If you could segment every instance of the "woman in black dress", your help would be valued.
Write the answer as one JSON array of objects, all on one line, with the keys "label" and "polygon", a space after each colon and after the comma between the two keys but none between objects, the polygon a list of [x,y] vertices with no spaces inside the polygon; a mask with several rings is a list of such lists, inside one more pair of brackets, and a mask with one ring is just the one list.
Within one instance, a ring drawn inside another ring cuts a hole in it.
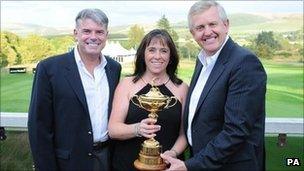
[{"label": "woman in black dress", "polygon": [[[187,143],[182,124],[182,115],[183,107],[186,97],[188,86],[179,79],[176,75],[179,59],[175,45],[167,31],[156,29],[148,33],[143,39],[136,53],[135,69],[134,73],[131,77],[127,77],[122,80],[117,87],[115,92],[110,120],[108,125],[109,131],[109,135],[114,140],[113,158],[112,165],[114,170],[135,170],[133,163],[138,157],[142,142],[148,138],[154,137],[162,146],[164,153],[173,157],[177,157],[185,150]],[[157,121],[148,117],[149,112],[133,104],[130,99],[137,95],[145,94],[150,90],[152,80],[154,80],[154,84],[158,87],[162,94],[176,97],[178,101],[173,107],[158,112],[158,117]]]}]

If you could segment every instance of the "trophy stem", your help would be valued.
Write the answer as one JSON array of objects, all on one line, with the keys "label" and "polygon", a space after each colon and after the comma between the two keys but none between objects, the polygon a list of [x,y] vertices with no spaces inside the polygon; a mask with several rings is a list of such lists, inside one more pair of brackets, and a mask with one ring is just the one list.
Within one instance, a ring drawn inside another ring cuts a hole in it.
[{"label": "trophy stem", "polygon": [[157,113],[155,112],[158,110],[151,110],[151,113],[148,114],[149,119],[150,118],[157,119],[158,117]]},{"label": "trophy stem", "polygon": [[152,137],[153,138],[150,138],[144,141],[144,142],[146,145],[147,146],[157,147],[160,146],[158,141],[156,140]]}]

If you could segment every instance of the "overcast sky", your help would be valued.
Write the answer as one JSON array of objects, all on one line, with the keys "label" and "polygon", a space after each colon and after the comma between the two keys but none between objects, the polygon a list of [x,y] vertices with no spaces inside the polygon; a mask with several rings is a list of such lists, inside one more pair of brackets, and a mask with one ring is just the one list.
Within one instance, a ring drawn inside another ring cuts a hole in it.
[{"label": "overcast sky", "polygon": [[[23,23],[36,24],[44,26],[57,27],[74,27],[74,19],[79,11],[85,8],[98,8],[104,11],[110,19],[110,26],[141,23],[141,24],[148,23],[155,23],[162,15],[166,15],[170,22],[186,21],[187,17],[187,14],[190,7],[195,1],[1,1],[1,25],[7,23]],[[224,7],[228,15],[232,13],[303,13],[303,0],[299,0],[297,1],[219,1]]]}]

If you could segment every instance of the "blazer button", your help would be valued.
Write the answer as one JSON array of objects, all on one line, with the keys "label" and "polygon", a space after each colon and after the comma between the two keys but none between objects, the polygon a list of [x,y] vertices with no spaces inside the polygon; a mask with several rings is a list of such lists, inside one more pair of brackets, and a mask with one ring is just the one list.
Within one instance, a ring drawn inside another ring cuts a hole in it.
[{"label": "blazer button", "polygon": [[88,131],[88,134],[91,135],[93,133],[90,131]]},{"label": "blazer button", "polygon": [[88,156],[92,156],[92,153],[88,153]]}]

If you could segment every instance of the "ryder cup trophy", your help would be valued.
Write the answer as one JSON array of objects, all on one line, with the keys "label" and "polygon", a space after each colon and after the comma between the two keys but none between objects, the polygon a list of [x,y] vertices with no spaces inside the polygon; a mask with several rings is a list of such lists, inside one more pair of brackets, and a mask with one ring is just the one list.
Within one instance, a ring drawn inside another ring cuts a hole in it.
[{"label": "ryder cup trophy", "polygon": [[[156,86],[152,85],[152,86],[148,93],[141,95],[135,95],[131,100],[135,105],[146,110],[150,112],[148,115],[149,118],[157,119],[158,115],[156,112],[169,108],[175,105],[177,101],[176,97],[172,96],[163,95],[160,91]],[[164,170],[166,167],[166,165],[160,156],[161,150],[161,146],[158,141],[157,141],[153,138],[151,138],[146,140],[141,144],[141,148],[138,159],[134,161],[134,166],[139,170]],[[132,99],[134,98],[135,100]]]}]

